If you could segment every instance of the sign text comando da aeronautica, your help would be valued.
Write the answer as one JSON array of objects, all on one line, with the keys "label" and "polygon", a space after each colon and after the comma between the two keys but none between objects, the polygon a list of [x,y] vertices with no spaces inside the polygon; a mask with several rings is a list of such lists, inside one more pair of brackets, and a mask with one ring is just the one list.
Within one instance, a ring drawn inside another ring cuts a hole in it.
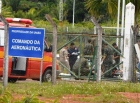
[{"label": "sign text comando da aeronautica", "polygon": [[[40,45],[40,41],[38,40],[31,40],[17,39],[12,39],[12,43],[16,44],[18,45],[13,45],[12,44],[11,49],[17,50],[21,50],[34,51],[41,51]],[[22,45],[23,43],[25,45]],[[19,45],[20,43],[21,45]]]}]

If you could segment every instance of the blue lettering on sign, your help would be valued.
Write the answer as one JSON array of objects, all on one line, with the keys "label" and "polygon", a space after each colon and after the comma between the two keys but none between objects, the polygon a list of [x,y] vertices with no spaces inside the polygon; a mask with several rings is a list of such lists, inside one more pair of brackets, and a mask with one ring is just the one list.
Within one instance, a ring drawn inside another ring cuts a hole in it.
[{"label": "blue lettering on sign", "polygon": [[9,30],[9,49],[8,54],[11,56],[26,57],[41,58],[42,58],[43,54],[44,46],[43,48],[44,42],[44,38],[45,30],[41,28],[16,28],[10,27]]}]

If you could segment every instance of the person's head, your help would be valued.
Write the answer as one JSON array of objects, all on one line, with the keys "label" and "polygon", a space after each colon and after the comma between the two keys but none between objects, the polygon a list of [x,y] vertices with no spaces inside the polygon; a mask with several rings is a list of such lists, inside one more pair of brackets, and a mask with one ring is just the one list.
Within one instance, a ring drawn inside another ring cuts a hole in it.
[{"label": "person's head", "polygon": [[70,45],[71,48],[74,48],[75,46],[76,45],[72,42]]},{"label": "person's head", "polygon": [[117,48],[117,44],[115,43],[114,43],[111,45],[115,48]]},{"label": "person's head", "polygon": [[47,40],[47,37],[45,37],[45,40]]},{"label": "person's head", "polygon": [[103,48],[105,48],[109,45],[107,43],[103,42]]},{"label": "person's head", "polygon": [[67,49],[68,49],[68,45],[65,45],[64,48]]},{"label": "person's head", "polygon": [[94,47],[95,45],[95,38],[91,38],[91,42]]},{"label": "person's head", "polygon": [[88,43],[91,43],[91,39],[88,39]]}]

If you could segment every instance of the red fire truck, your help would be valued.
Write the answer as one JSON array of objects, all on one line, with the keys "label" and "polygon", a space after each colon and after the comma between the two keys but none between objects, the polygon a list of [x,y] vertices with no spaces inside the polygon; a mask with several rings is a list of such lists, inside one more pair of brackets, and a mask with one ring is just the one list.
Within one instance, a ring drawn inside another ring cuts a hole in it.
[{"label": "red fire truck", "polygon": [[[40,78],[40,71],[41,59],[37,58],[30,58],[14,57],[9,56],[9,60],[8,75],[8,81],[11,82],[16,82],[18,80],[24,80],[28,79],[39,80]],[[48,52],[44,51],[43,57],[43,61],[42,76],[42,80],[43,82],[47,81],[47,82],[52,80],[52,52]],[[10,27],[19,27],[32,28],[36,28],[32,26],[32,20],[28,19],[14,18],[6,18],[6,20],[9,24]],[[1,21],[0,23],[0,75],[2,78],[3,74],[3,69],[4,53],[4,25]],[[58,65],[56,65],[56,73],[58,77],[59,73]],[[45,48],[45,43],[44,46]]]}]

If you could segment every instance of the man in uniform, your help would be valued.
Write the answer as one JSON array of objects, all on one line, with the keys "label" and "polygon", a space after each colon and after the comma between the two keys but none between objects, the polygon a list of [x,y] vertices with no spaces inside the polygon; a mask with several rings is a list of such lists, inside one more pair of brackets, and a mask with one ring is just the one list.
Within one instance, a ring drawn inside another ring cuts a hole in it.
[{"label": "man in uniform", "polygon": [[[121,52],[121,51],[118,47],[116,43],[113,43],[112,46],[118,51],[117,53],[114,49],[113,52],[113,58],[115,62],[113,63],[113,67],[114,66],[120,63],[120,54],[118,52],[122,53]],[[112,75],[114,76],[119,70],[120,72],[119,66],[117,66],[117,67],[113,69]]]},{"label": "man in uniform", "polygon": [[[119,64],[120,62],[120,54],[114,50],[113,52],[114,56],[113,59],[114,57],[115,63],[115,64]],[[121,51],[118,47],[116,43],[113,43],[112,45],[115,49],[121,53]],[[118,67],[118,69],[119,69],[119,68]]]},{"label": "man in uniform", "polygon": [[71,72],[73,67],[74,64],[77,59],[77,58],[80,53],[78,49],[79,48],[76,48],[74,43],[73,42],[70,44],[70,48],[68,49],[69,57],[69,61]]},{"label": "man in uniform", "polygon": [[[113,65],[113,52],[111,48],[107,46],[109,45],[105,43],[102,45],[104,45],[104,49],[103,58],[103,65],[104,69],[103,67],[103,72],[105,72],[109,70]],[[112,70],[111,70],[103,75],[106,77],[112,77]]]},{"label": "man in uniform", "polygon": [[[60,50],[59,57],[60,62],[66,67],[67,67],[66,72],[69,73],[69,71],[67,69],[71,70],[70,69],[69,63],[68,52],[68,45],[65,46]],[[64,72],[64,68],[62,66],[61,71],[63,74]]]},{"label": "man in uniform", "polygon": [[[83,76],[88,76],[88,75],[90,72],[90,68],[88,64],[88,60],[86,58],[83,57],[79,58],[78,58],[75,63],[73,67],[73,71],[77,76],[78,74],[79,68],[80,70],[80,75]],[[92,71],[92,74],[94,74],[94,68]]]},{"label": "man in uniform", "polygon": [[87,44],[85,45],[84,50],[84,54],[87,55],[93,55],[94,48],[92,43],[91,39],[89,39]]}]

